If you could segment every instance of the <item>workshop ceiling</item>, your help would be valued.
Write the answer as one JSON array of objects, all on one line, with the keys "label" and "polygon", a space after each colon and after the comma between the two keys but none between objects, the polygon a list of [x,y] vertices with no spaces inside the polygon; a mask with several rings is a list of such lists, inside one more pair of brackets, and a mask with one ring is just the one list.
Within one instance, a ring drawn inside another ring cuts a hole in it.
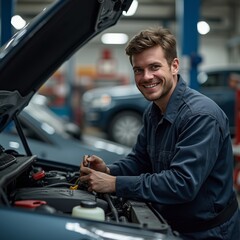
[{"label": "workshop ceiling", "polygon": [[[139,4],[138,9],[135,15],[130,17],[122,17],[118,24],[107,31],[114,32],[122,32],[126,33],[131,37],[138,31],[149,26],[161,25],[173,29],[176,25],[176,7],[175,0],[138,0]],[[238,29],[237,18],[240,11],[240,0],[202,0],[201,3],[200,16],[200,20],[207,20],[211,29],[209,36],[223,36],[234,37],[240,30]],[[15,10],[14,14],[18,14],[28,21],[34,17],[55,0],[16,0]],[[97,37],[95,41],[100,40]]]}]

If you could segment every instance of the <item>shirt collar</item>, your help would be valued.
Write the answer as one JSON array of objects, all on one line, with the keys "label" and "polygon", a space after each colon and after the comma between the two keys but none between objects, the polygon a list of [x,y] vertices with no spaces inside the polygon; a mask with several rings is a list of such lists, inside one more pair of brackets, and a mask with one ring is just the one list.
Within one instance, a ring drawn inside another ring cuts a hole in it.
[{"label": "shirt collar", "polygon": [[[184,93],[187,86],[186,82],[184,81],[180,75],[178,75],[178,81],[176,86],[170,98],[167,106],[166,111],[163,117],[165,119],[172,123],[173,123],[176,116],[178,112],[179,107],[182,103],[182,97]],[[157,112],[158,114],[161,112],[159,108],[153,103],[152,107],[151,114],[156,116]]]}]

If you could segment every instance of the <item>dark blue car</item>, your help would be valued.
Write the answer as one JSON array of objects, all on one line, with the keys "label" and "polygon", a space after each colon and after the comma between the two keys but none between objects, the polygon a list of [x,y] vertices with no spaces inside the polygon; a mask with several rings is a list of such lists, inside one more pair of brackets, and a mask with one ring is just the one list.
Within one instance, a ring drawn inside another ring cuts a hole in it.
[{"label": "dark blue car", "polygon": [[235,133],[236,119],[235,109],[236,105],[236,97],[237,85],[239,85],[238,81],[240,77],[240,66],[228,66],[224,67],[219,67],[209,68],[204,71],[201,71],[198,75],[198,80],[200,85],[199,90],[201,92],[215,101],[225,112],[229,119],[229,124],[231,133],[234,137]]},{"label": "dark blue car", "polygon": [[137,135],[142,124],[142,115],[144,111],[149,103],[142,95],[133,83],[130,85],[99,88],[87,91],[83,96],[83,101],[85,120],[86,125],[96,127],[108,135],[106,137],[116,142],[124,144],[131,147],[134,143]]}]

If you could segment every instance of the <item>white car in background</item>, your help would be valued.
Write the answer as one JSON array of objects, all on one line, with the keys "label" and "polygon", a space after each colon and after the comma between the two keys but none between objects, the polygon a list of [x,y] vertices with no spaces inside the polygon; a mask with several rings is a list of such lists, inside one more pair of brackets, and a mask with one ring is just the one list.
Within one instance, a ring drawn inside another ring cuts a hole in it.
[{"label": "white car in background", "polygon": [[[93,154],[98,155],[103,158],[106,162],[110,163],[124,156],[130,152],[130,148],[125,146],[93,136],[82,134],[80,128],[76,125],[59,117],[46,105],[46,97],[39,95],[35,95],[32,99],[27,107],[20,113],[19,117],[20,123],[23,128],[23,131],[28,140],[28,145],[32,152],[40,158],[79,166],[82,159],[83,155],[87,154],[91,155]],[[26,151],[17,133],[17,131],[12,121],[0,136],[1,145],[6,149],[12,149],[22,154],[26,152]]]}]

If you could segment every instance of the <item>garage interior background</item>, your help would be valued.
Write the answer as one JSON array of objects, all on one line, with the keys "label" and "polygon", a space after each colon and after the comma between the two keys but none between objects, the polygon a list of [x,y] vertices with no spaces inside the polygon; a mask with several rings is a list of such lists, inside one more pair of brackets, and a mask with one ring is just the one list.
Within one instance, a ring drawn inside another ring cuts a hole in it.
[{"label": "garage interior background", "polygon": [[[198,70],[216,66],[239,65],[240,61],[240,0],[138,0],[138,6],[134,15],[130,16],[123,16],[117,25],[107,30],[108,33],[125,33],[129,39],[134,36],[137,32],[147,27],[161,25],[168,28],[177,36],[178,40],[179,55],[181,62],[181,68],[185,78],[193,87],[197,88],[196,77]],[[102,43],[103,32],[83,48],[78,51],[75,55],[58,70],[41,90],[43,94],[49,96],[53,108],[61,114],[67,114],[68,102],[66,98],[70,89],[75,89],[74,99],[71,99],[71,102],[78,105],[82,93],[87,90],[96,87],[111,85],[127,84],[133,82],[132,69],[126,56],[124,50],[126,44],[111,44],[107,45]],[[1,43],[9,36],[15,33],[17,30],[11,26],[10,21],[14,15],[20,15],[27,23],[45,8],[54,2],[54,0],[0,0],[1,6]],[[198,34],[196,25],[200,21],[206,21],[210,27],[210,31],[204,35]]]}]

